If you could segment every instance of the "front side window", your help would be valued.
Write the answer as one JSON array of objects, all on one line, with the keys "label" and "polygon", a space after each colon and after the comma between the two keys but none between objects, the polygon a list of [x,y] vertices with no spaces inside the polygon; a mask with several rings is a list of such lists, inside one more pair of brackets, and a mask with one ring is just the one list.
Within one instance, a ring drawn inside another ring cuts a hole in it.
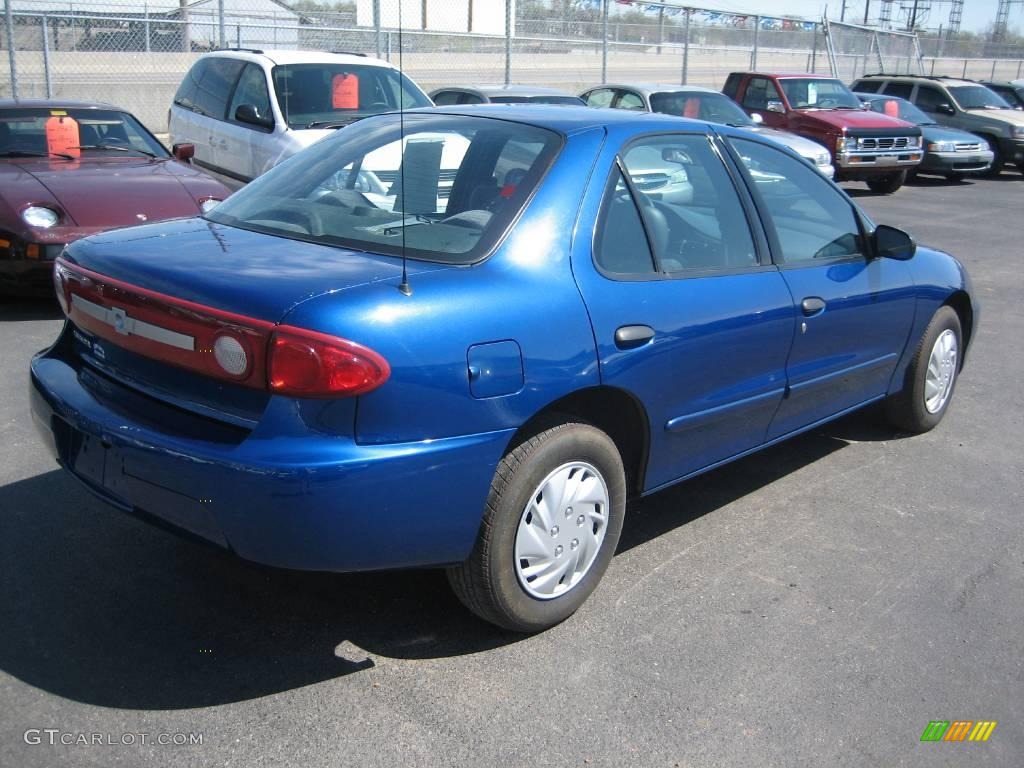
[{"label": "front side window", "polygon": [[637,93],[629,91],[620,91],[616,106],[619,109],[638,111],[645,111],[645,106],[642,97]]},{"label": "front side window", "polygon": [[980,85],[967,85],[963,86],[950,86],[949,90],[953,97],[962,109],[968,110],[975,109],[1007,109],[1012,107],[1002,97],[987,87]]},{"label": "front side window", "polygon": [[295,128],[336,127],[370,115],[404,108],[429,107],[431,103],[408,78],[396,70],[384,67],[355,64],[316,63],[308,64],[280,65],[273,68],[272,77],[280,108],[289,126]]},{"label": "front side window", "polygon": [[748,139],[730,138],[731,142],[746,168],[753,187],[759,195],[781,248],[776,260],[788,265],[810,265],[829,260],[862,257],[863,251],[861,235],[854,209],[844,194],[809,166],[778,149]]},{"label": "front side window", "polygon": [[82,109],[21,108],[17,109],[0,109],[0,157],[21,157],[57,155],[90,158],[151,155],[161,159],[169,157],[167,150],[141,126],[133,116],[127,113],[110,110]]},{"label": "front side window", "polygon": [[243,71],[235,91],[228,113],[228,118],[234,120],[236,112],[239,106],[248,105],[255,107],[257,114],[265,118],[272,118],[271,104],[265,74],[262,68],[255,64],[248,63]]},{"label": "front side window", "polygon": [[622,154],[622,160],[638,197],[638,202],[660,271],[672,274],[683,274],[698,271],[747,268],[757,265],[758,260],[745,214],[730,176],[707,136],[702,134],[674,134],[646,138],[630,144]]},{"label": "front side window", "polygon": [[861,102],[841,81],[833,79],[811,78],[786,78],[781,80],[781,86],[790,105],[795,109],[861,109]]},{"label": "front side window", "polygon": [[561,136],[544,129],[487,118],[415,113],[404,115],[404,134],[398,115],[388,115],[357,123],[316,146],[318,151],[301,153],[240,190],[206,216],[210,221],[283,237],[398,256],[405,252],[409,258],[448,263],[471,263],[485,256],[525,204],[561,147]]},{"label": "front side window", "polygon": [[919,85],[914,102],[923,111],[932,113],[936,112],[939,105],[945,104],[949,104],[950,100],[941,90],[935,87],[927,85]]},{"label": "front side window", "polygon": [[458,104],[460,94],[456,91],[443,91],[435,94],[433,97],[434,104],[437,106],[448,106]]}]

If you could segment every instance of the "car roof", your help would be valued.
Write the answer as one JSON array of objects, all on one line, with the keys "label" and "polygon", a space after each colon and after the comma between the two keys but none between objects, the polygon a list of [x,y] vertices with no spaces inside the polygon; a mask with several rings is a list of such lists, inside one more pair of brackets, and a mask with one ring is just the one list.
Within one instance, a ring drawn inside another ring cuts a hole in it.
[{"label": "car roof", "polygon": [[859,80],[883,79],[887,80],[904,79],[919,81],[930,81],[940,83],[947,86],[972,85],[979,85],[980,83],[976,81],[956,77],[941,75],[928,75],[907,73],[897,74],[876,73],[862,76]]},{"label": "car roof", "polygon": [[13,108],[54,109],[95,109],[112,110],[122,112],[128,111],[117,106],[102,102],[81,101],[53,99],[0,99],[0,108],[9,109]]},{"label": "car roof", "polygon": [[308,63],[317,64],[344,63],[394,68],[391,64],[383,60],[371,57],[355,52],[337,52],[310,50],[276,49],[225,49],[206,53],[204,57],[225,57],[257,62],[269,60],[272,64],[279,65],[304,64]]},{"label": "car roof", "polygon": [[837,80],[838,78],[832,75],[809,73],[805,72],[778,72],[752,71],[750,72],[744,72],[732,73],[754,77],[777,78],[781,79],[792,78],[806,78],[828,80]]},{"label": "car roof", "polygon": [[471,92],[485,96],[513,95],[518,96],[571,96],[575,95],[563,90],[549,87],[516,84],[504,85],[485,84],[481,85],[465,85],[458,84],[444,86],[433,90],[431,94],[447,91],[460,91]]},{"label": "car roof", "polygon": [[455,115],[479,118],[484,117],[519,122],[549,129],[567,135],[595,128],[617,127],[656,130],[664,130],[671,126],[679,128],[681,123],[687,123],[696,128],[707,128],[706,122],[657,113],[611,109],[596,109],[588,106],[536,104],[488,104],[461,106],[449,106],[409,110],[405,114],[436,114]]},{"label": "car roof", "polygon": [[601,88],[614,88],[627,89],[639,92],[649,96],[654,93],[669,92],[688,92],[713,93],[721,95],[721,92],[714,89],[698,86],[671,84],[649,83],[610,83],[595,86],[585,89],[587,91],[595,90]]}]

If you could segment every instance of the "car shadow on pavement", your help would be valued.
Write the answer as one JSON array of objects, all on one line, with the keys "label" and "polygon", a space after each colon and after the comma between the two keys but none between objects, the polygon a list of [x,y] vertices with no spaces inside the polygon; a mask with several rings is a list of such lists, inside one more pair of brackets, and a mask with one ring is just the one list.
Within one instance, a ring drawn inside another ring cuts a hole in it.
[{"label": "car shadow on pavement", "polygon": [[[360,574],[305,573],[261,567],[208,546],[169,534],[116,511],[93,498],[63,471],[56,470],[0,487],[0,621],[0,669],[27,684],[71,700],[112,708],[158,710],[205,707],[257,698],[373,669],[377,658],[421,659],[460,656],[518,642],[523,636],[501,631],[473,617],[457,602],[440,570]],[[619,551],[630,549],[716,509],[844,446],[843,421],[802,437],[631,505]]]}]

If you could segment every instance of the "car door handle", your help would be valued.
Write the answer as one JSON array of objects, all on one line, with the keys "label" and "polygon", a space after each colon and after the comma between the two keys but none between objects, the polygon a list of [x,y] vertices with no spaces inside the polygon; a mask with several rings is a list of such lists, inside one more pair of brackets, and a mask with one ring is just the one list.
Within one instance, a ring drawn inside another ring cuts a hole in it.
[{"label": "car door handle", "polygon": [[822,313],[825,309],[827,303],[822,299],[818,297],[808,297],[803,300],[801,304],[801,308],[804,316],[808,317],[812,317]]},{"label": "car door handle", "polygon": [[645,344],[654,337],[655,332],[651,327],[644,325],[626,325],[617,329],[615,333],[615,345],[621,349],[630,349],[638,347]]}]

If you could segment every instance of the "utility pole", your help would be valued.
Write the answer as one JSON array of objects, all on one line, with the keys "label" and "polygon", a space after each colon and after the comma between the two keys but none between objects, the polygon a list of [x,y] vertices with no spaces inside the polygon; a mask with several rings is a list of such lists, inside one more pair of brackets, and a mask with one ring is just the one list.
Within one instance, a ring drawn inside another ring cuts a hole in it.
[{"label": "utility pole", "polygon": [[919,0],[914,0],[910,17],[908,21],[907,31],[912,32],[915,30],[917,21],[918,10]]},{"label": "utility pole", "polygon": [[863,22],[864,26],[868,26],[870,4],[870,0],[865,0],[865,6]]}]

